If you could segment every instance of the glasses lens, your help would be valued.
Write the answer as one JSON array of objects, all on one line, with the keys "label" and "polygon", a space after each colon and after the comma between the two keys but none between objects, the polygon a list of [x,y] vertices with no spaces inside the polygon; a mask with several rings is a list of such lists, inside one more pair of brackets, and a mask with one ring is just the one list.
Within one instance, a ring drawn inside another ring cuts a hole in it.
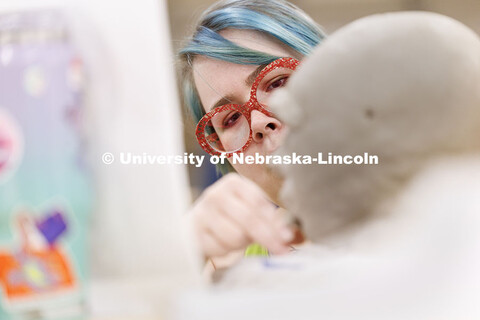
[{"label": "glasses lens", "polygon": [[242,148],[248,141],[250,133],[250,127],[247,119],[240,111],[233,109],[220,112],[213,116],[209,122],[208,121],[205,127],[205,134],[207,143],[215,150],[221,152],[233,152]]},{"label": "glasses lens", "polygon": [[279,67],[272,70],[265,75],[259,83],[256,93],[258,102],[264,107],[267,108],[270,95],[276,90],[283,87],[287,84],[288,79],[294,71],[290,69],[285,67]]}]

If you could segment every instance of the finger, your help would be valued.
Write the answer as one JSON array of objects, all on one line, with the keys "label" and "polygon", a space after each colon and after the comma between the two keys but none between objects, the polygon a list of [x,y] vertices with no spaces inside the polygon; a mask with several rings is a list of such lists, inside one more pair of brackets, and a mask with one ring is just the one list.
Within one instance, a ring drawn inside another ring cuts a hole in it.
[{"label": "finger", "polygon": [[289,251],[286,243],[293,235],[288,234],[288,239],[284,240],[281,233],[276,229],[272,222],[265,219],[261,219],[258,214],[256,208],[248,206],[240,199],[235,197],[231,197],[228,202],[229,202],[228,208],[223,207],[222,209],[225,215],[227,216],[241,227],[244,232],[248,235],[252,242],[257,242],[267,248],[273,253],[281,253]]},{"label": "finger", "polygon": [[215,257],[222,256],[228,253],[230,250],[223,245],[215,236],[208,232],[201,232],[198,237],[200,242],[200,244],[204,252],[203,252],[206,257]]},{"label": "finger", "polygon": [[247,246],[251,242],[250,238],[243,228],[238,223],[222,210],[214,210],[210,215],[209,220],[206,224],[207,231],[211,233],[218,241],[222,243],[224,247],[233,250],[243,248]]},{"label": "finger", "polygon": [[276,206],[272,202],[264,191],[256,184],[252,181],[246,178],[238,176],[235,186],[233,189],[234,194],[236,195],[251,206],[257,208],[261,218],[264,218],[268,220],[274,219],[276,215]]},{"label": "finger", "polygon": [[[288,221],[277,207],[264,197],[254,188],[249,188],[251,189],[244,188],[242,193],[237,190],[235,193],[240,200],[249,208],[255,208],[252,211],[258,219],[263,220],[263,222],[271,227],[275,237],[280,241],[285,242],[290,242],[294,235],[290,227]],[[253,217],[249,218],[253,220]]]}]

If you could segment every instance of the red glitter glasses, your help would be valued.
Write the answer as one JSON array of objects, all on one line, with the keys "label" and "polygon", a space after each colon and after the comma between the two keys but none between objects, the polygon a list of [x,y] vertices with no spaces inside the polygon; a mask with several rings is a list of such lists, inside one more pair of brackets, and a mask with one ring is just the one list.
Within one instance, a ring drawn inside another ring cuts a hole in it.
[{"label": "red glitter glasses", "polygon": [[257,110],[270,117],[274,117],[273,113],[268,110],[267,104],[269,95],[276,89],[284,86],[290,76],[300,63],[297,59],[287,57],[278,59],[266,66],[260,73],[255,80],[251,88],[250,95],[250,99],[244,104],[229,104],[218,107],[207,113],[198,123],[196,129],[196,136],[200,145],[205,151],[211,155],[216,155],[225,154],[228,158],[234,153],[239,153],[245,151],[252,141],[251,114],[252,110]]}]

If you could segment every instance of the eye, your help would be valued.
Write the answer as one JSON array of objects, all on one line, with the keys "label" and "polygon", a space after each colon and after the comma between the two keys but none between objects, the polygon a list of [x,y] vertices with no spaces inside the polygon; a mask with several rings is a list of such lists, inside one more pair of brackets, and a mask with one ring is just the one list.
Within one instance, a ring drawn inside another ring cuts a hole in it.
[{"label": "eye", "polygon": [[228,128],[233,126],[242,115],[241,113],[237,111],[238,112],[233,112],[226,116],[223,121],[223,128]]},{"label": "eye", "polygon": [[278,79],[274,81],[267,87],[266,92],[269,92],[282,87],[286,85],[288,78],[288,76],[285,76],[285,77]]}]

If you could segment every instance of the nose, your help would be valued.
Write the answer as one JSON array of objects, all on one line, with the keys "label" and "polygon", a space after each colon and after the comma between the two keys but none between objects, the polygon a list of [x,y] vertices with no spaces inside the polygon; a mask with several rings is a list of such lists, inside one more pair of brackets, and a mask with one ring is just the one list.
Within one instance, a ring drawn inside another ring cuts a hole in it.
[{"label": "nose", "polygon": [[253,110],[251,114],[251,119],[252,137],[254,141],[258,143],[263,141],[266,136],[279,131],[282,126],[282,124],[278,119],[268,116],[261,112],[257,110]]}]

